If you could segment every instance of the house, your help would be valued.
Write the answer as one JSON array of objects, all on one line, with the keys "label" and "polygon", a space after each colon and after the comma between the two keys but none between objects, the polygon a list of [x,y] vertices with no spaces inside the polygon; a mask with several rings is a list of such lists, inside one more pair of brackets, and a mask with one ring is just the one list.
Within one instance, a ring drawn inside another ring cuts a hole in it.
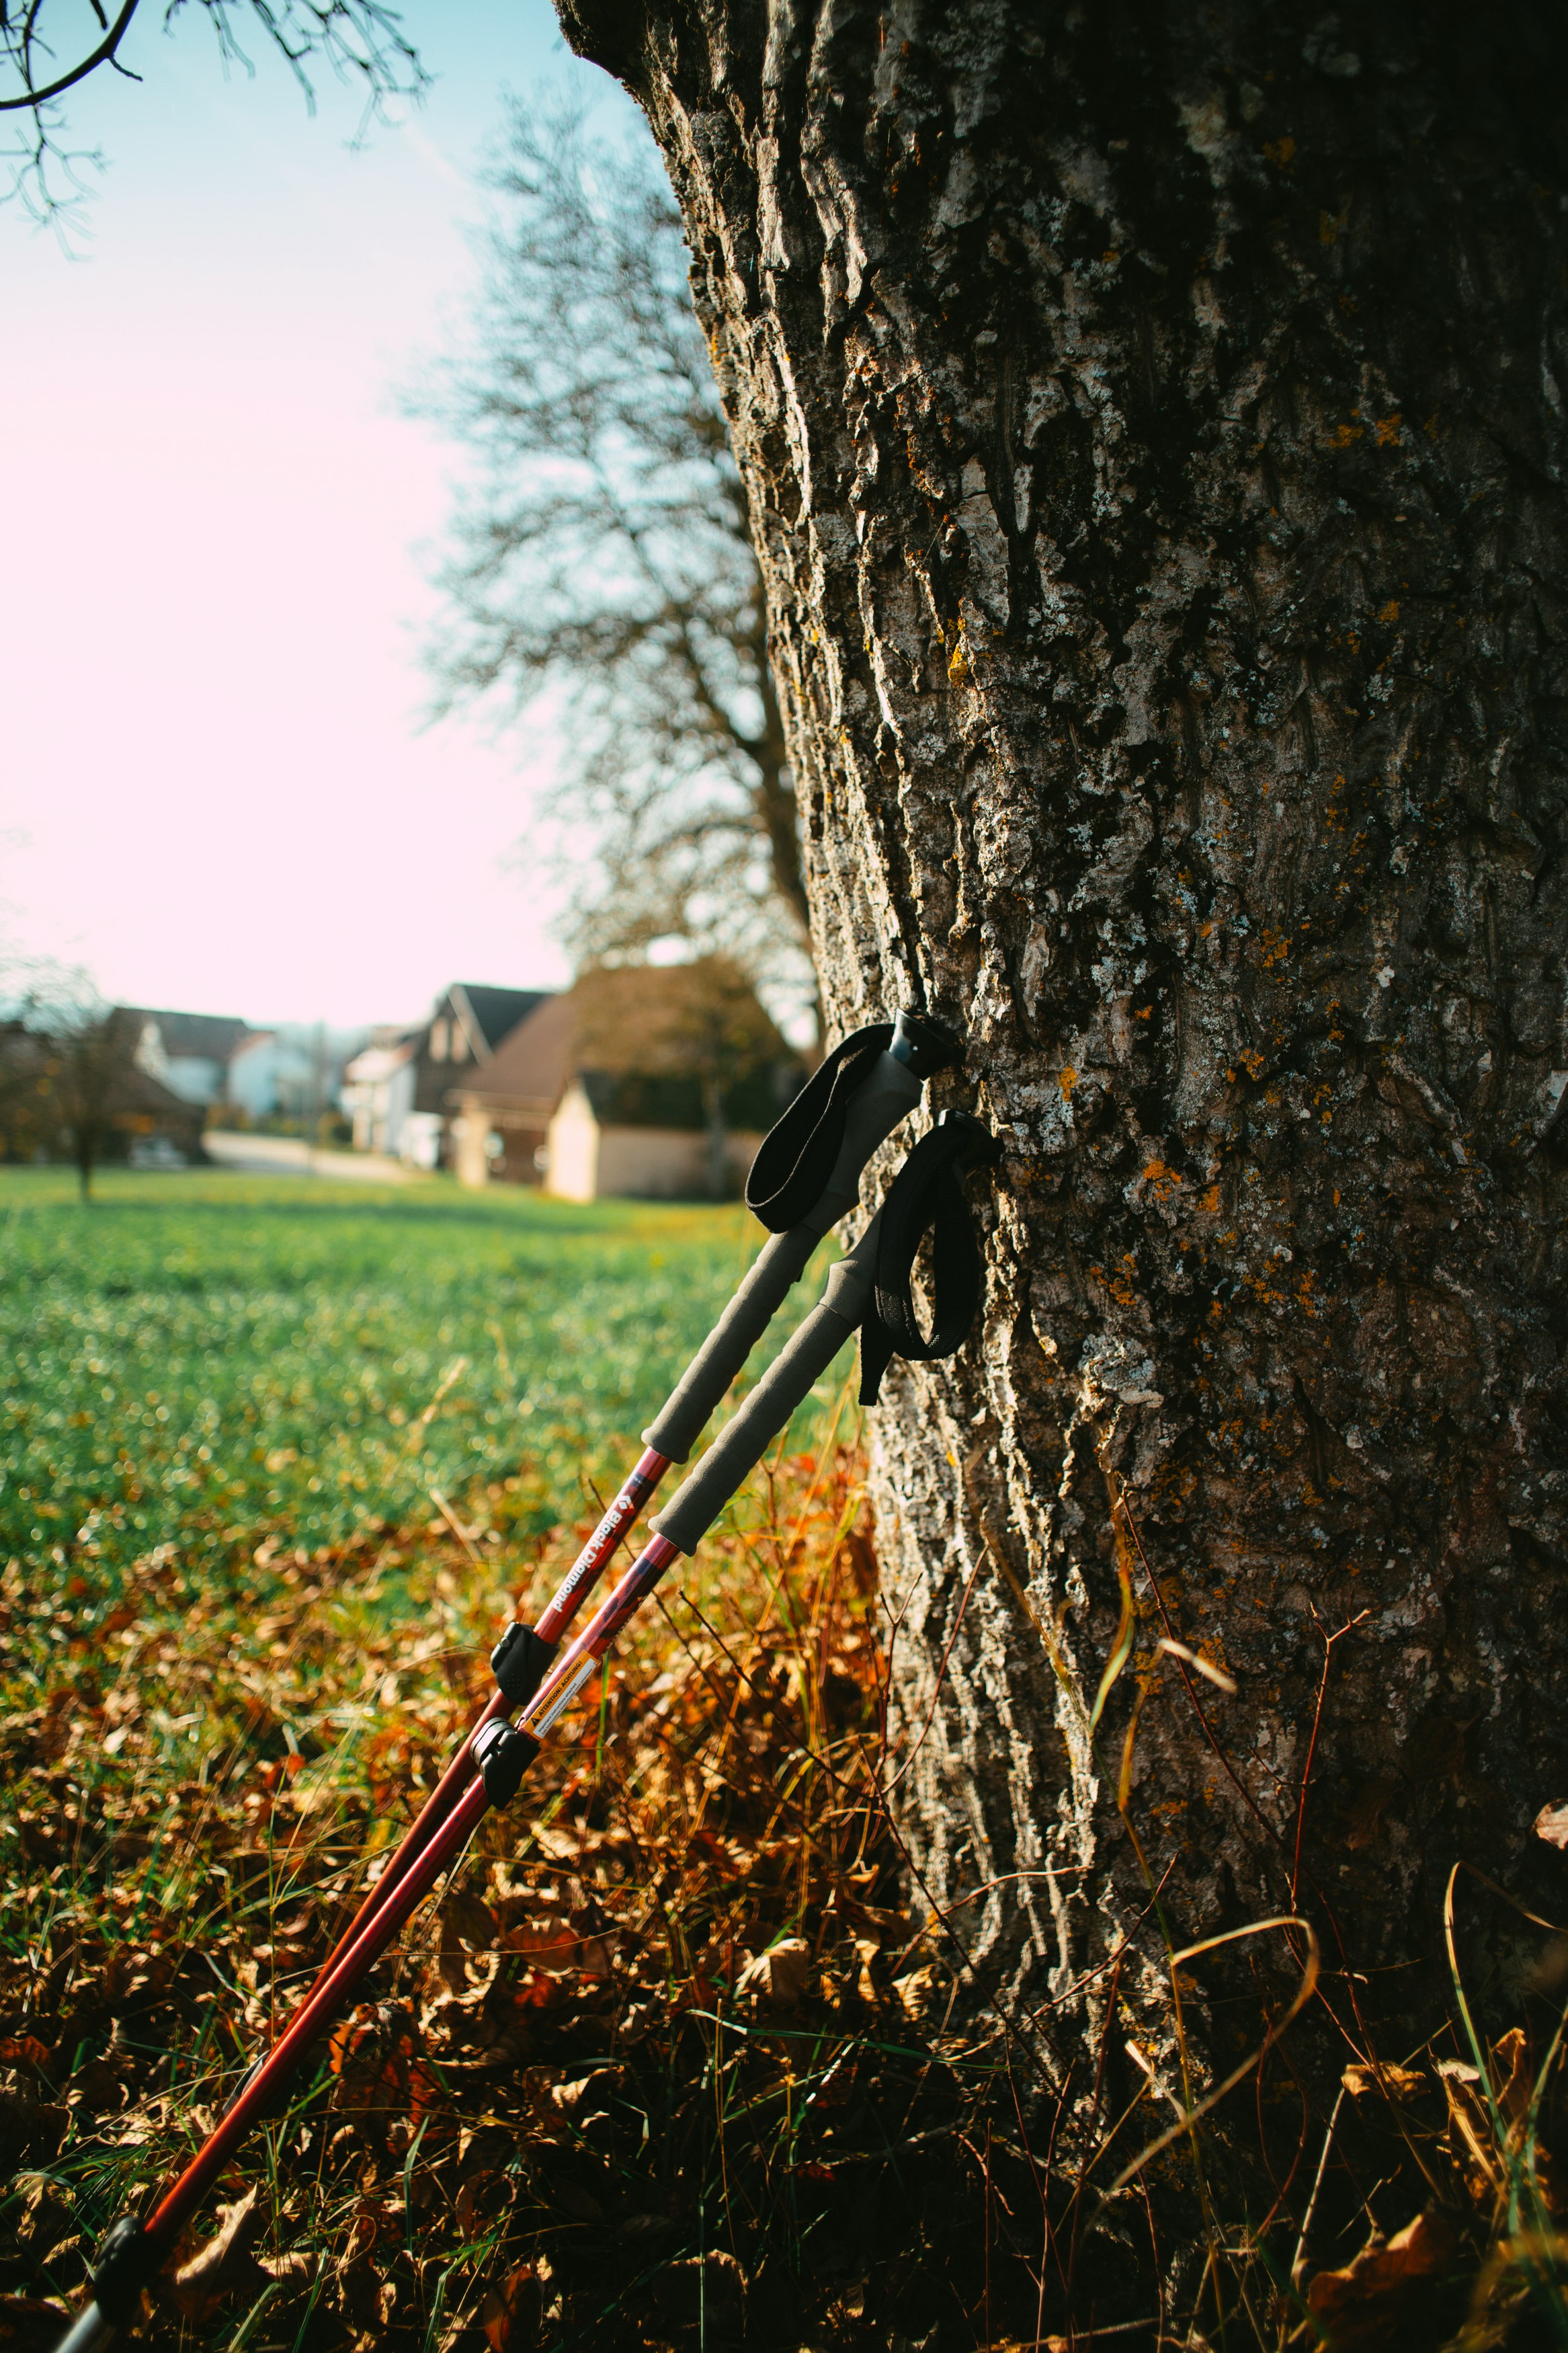
[{"label": "house", "polygon": [[543,1184],[551,1193],[582,1201],[611,1195],[652,1198],[709,1198],[739,1190],[762,1136],[800,1083],[800,1069],[742,976],[725,959],[711,956],[680,966],[632,966],[591,972],[564,995],[548,998],[516,1028],[470,1082],[448,1088],[458,1181],[476,1187],[496,1180]]},{"label": "house", "polygon": [[693,1120],[695,1107],[689,1102],[660,1100],[645,1089],[599,1071],[574,1074],[550,1123],[543,1158],[546,1188],[561,1198],[583,1202],[610,1196],[658,1199],[729,1198],[741,1191],[765,1129],[726,1130],[719,1143],[720,1160],[715,1171],[715,1139]]},{"label": "house", "polygon": [[373,1030],[368,1043],[346,1064],[340,1098],[342,1108],[352,1123],[353,1149],[397,1155],[401,1148],[405,1123],[414,1107],[416,1053],[424,1030],[384,1025]]},{"label": "house", "polygon": [[493,1180],[537,1185],[541,1183],[550,1124],[571,1077],[578,1021],[569,993],[546,997],[510,1032],[470,1085],[448,1086],[453,1134],[452,1164],[460,1182],[474,1187]]},{"label": "house", "polygon": [[252,1034],[247,1022],[237,1018],[132,1008],[116,1008],[117,1017],[138,1031],[133,1055],[136,1067],[184,1102],[205,1107],[225,1101],[229,1065],[237,1049]]},{"label": "house", "polygon": [[430,1169],[451,1161],[456,1146],[448,1099],[455,1077],[487,1067],[500,1046],[522,1021],[549,1001],[549,992],[458,983],[449,987],[437,1001],[428,1022],[410,1028],[381,1027],[345,1068],[341,1103],[353,1124],[354,1148],[395,1154],[412,1165]]}]

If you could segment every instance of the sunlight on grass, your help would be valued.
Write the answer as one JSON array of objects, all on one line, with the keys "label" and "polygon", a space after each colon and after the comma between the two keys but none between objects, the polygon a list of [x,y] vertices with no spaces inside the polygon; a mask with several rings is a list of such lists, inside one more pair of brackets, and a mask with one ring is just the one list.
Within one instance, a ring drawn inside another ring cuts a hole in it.
[{"label": "sunlight on grass", "polygon": [[442,1182],[397,1187],[202,1174],[106,1176],[100,1202],[82,1209],[64,1172],[0,1171],[0,1556],[68,1575],[83,1631],[119,1592],[124,1571],[159,1547],[172,1545],[191,1578],[251,1584],[251,1555],[268,1535],[305,1552],[429,1512],[432,1487],[460,1502],[479,1482],[510,1482],[502,1515],[508,1532],[537,1535],[582,1509],[586,1482],[613,1480],[762,1237],[742,1209],[607,1202],[581,1208],[512,1190],[468,1196]]}]

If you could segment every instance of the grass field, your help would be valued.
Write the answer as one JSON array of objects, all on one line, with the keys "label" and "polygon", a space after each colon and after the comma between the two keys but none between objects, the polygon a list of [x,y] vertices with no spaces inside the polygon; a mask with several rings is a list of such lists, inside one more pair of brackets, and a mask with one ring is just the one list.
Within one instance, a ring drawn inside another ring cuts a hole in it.
[{"label": "grass field", "polygon": [[612,1480],[743,1267],[758,1231],[740,1208],[559,1203],[510,1189],[468,1196],[445,1184],[361,1187],[323,1179],[110,1173],[83,1208],[65,1171],[0,1171],[0,1558],[69,1569],[85,1631],[116,1596],[127,1567],[170,1545],[192,1577],[254,1582],[254,1552],[270,1535],[291,1549],[340,1545],[357,1530],[429,1515],[432,1488],[458,1506],[504,1480],[486,1515],[510,1534],[533,1535],[579,1514],[591,1482]]}]

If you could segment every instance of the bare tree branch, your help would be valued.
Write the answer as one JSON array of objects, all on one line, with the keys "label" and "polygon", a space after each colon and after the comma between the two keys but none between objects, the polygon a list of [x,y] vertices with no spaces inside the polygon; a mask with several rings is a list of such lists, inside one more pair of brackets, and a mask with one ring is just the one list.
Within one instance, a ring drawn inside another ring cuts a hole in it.
[{"label": "bare tree branch", "polygon": [[668,185],[650,147],[588,141],[578,114],[513,106],[507,151],[490,180],[498,208],[488,239],[488,272],[468,341],[419,402],[475,454],[477,472],[453,519],[447,620],[432,651],[440,709],[487,702],[523,723],[548,688],[563,695],[569,759],[530,837],[535,860],[549,843],[572,881],[568,939],[587,955],[621,955],[664,933],[733,956],[815,1007],[794,786],[767,659],[766,617],[742,485],[688,283],[688,254]]},{"label": "bare tree branch", "polygon": [[[88,57],[42,89],[28,88],[20,95],[0,99],[0,112],[26,108],[37,108],[55,99],[104,64],[112,61],[141,0],[125,0],[125,5],[103,41]],[[30,28],[36,14],[30,9],[26,22]]]},{"label": "bare tree branch", "polygon": [[[12,77],[19,86],[0,95],[0,113],[18,113],[30,118],[18,142],[0,154],[12,167],[9,191],[41,221],[58,221],[86,192],[79,164],[102,165],[100,157],[64,147],[58,100],[101,69],[138,79],[118,55],[141,2],[125,0],[111,26],[100,0],[89,0],[104,37],[76,63],[40,80],[38,67],[56,54],[47,34],[62,18],[58,0],[31,0],[19,13],[0,5],[0,85]],[[214,30],[222,58],[254,70],[239,39],[237,22],[249,16],[289,66],[313,111],[315,90],[307,67],[318,58],[340,79],[362,82],[369,115],[377,114],[389,96],[419,97],[429,79],[402,27],[400,13],[383,0],[194,0]],[[167,27],[189,0],[164,0],[163,23]],[[50,167],[69,184],[62,193]]]}]

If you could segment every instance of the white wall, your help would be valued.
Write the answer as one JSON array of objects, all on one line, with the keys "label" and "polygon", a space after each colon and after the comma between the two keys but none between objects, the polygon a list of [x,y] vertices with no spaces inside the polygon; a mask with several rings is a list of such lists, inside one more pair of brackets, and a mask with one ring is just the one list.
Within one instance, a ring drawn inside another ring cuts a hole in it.
[{"label": "white wall", "polygon": [[567,1089],[549,1124],[546,1147],[548,1158],[544,1179],[545,1190],[563,1198],[584,1202],[597,1198],[599,1138],[601,1132],[584,1089],[575,1080]]},{"label": "white wall", "polygon": [[[709,1176],[709,1138],[700,1131],[599,1125],[583,1087],[576,1081],[568,1089],[549,1127],[545,1189],[558,1197],[581,1201],[610,1197],[658,1199],[707,1198]],[[726,1139],[732,1182],[742,1186],[762,1138],[739,1133]]]}]

